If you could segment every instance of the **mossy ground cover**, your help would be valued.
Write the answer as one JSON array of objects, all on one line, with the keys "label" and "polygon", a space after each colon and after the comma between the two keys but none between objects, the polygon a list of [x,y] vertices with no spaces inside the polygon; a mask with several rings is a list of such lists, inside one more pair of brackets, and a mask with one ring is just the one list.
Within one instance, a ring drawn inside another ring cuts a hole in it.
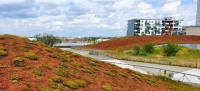
[{"label": "mossy ground cover", "polygon": [[[180,82],[171,81],[171,80],[166,81],[161,78],[154,77],[146,75],[141,74],[127,69],[123,69],[114,65],[109,64],[90,58],[79,55],[75,53],[70,52],[47,46],[37,41],[31,41],[26,38],[12,35],[0,35],[0,46],[3,46],[7,53],[7,55],[1,57],[0,62],[0,90],[7,91],[52,91],[56,90],[71,91],[75,90],[80,91],[105,91],[103,90],[112,91],[135,91],[133,90],[145,91],[149,90],[150,91],[190,91],[188,90],[196,91],[200,91],[200,89]],[[52,52],[56,54],[56,58],[49,56]],[[26,53],[31,53],[31,58],[23,55]],[[37,60],[32,60],[32,54],[37,57]],[[25,48],[26,51],[19,50],[19,48]],[[109,76],[113,74],[116,76]]]}]

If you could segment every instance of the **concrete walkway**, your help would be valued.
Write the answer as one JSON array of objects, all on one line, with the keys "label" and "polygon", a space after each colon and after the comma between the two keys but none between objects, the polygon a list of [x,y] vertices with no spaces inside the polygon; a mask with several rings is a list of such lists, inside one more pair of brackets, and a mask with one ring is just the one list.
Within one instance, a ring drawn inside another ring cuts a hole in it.
[{"label": "concrete walkway", "polygon": [[[96,55],[89,55],[89,51],[77,50],[73,49],[69,49],[63,48],[65,50],[80,54],[84,56],[92,57],[92,58],[103,61],[108,62],[115,62],[120,64],[114,64],[123,68],[128,68],[132,69],[136,71],[138,71],[144,74],[145,74],[149,73],[147,74],[159,75],[164,73],[164,70],[160,70],[160,69],[171,70],[166,72],[169,73],[173,73],[173,78],[171,79],[176,80],[178,80],[189,83],[192,82],[190,83],[200,84],[200,76],[200,69],[191,68],[185,67],[171,66],[167,65],[155,64],[149,63],[137,62],[131,61],[119,60],[115,59],[102,55],[99,54],[98,56]],[[184,73],[193,75],[196,76],[185,75],[184,74]],[[122,65],[124,64],[132,64],[130,65]],[[158,69],[153,69],[155,68],[160,68]],[[174,72],[169,72],[171,71],[176,71]],[[136,66],[131,66],[131,65],[135,65]],[[176,73],[176,72],[180,72],[181,73]],[[145,66],[145,67],[141,67],[141,66]],[[149,68],[145,68],[147,67],[151,67]],[[152,66],[154,68],[151,68]],[[198,76],[197,78],[196,75]]]}]

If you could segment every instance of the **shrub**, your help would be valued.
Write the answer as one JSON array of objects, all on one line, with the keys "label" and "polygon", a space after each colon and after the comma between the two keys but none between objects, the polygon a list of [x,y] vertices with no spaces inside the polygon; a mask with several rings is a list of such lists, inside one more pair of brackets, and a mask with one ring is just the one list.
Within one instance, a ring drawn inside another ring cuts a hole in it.
[{"label": "shrub", "polygon": [[102,88],[106,91],[111,91],[110,87],[108,86],[102,86]]},{"label": "shrub", "polygon": [[181,49],[178,45],[178,44],[168,42],[166,46],[165,44],[163,47],[163,51],[165,56],[175,56],[177,52]]},{"label": "shrub", "polygon": [[43,76],[44,75],[43,71],[39,70],[33,70],[33,72],[32,73],[39,76]]},{"label": "shrub", "polygon": [[56,74],[59,76],[67,77],[68,75],[68,74],[65,69],[59,69]]},{"label": "shrub", "polygon": [[52,53],[48,55],[52,58],[59,58],[56,54]]},{"label": "shrub", "polygon": [[152,43],[145,43],[144,46],[144,48],[143,48],[146,53],[153,53],[154,51],[154,44]]},{"label": "shrub", "polygon": [[0,50],[6,51],[6,49],[4,47],[0,46]]},{"label": "shrub", "polygon": [[86,72],[92,74],[92,73],[96,73],[96,70],[92,68],[85,66],[84,66],[80,69],[84,72]]},{"label": "shrub", "polygon": [[106,70],[105,72],[104,70],[104,74],[111,76],[115,76],[117,75],[110,70]]},{"label": "shrub", "polygon": [[6,56],[7,54],[7,52],[6,51],[0,50],[0,56]]},{"label": "shrub", "polygon": [[53,52],[52,49],[47,47],[46,49],[45,47],[45,50],[52,53]]},{"label": "shrub", "polygon": [[134,45],[133,48],[134,49],[134,53],[135,55],[139,55],[140,53],[140,46],[138,45]]},{"label": "shrub", "polygon": [[61,84],[56,83],[53,81],[52,81],[48,84],[52,87],[51,88],[55,89],[59,89],[62,90],[62,88]]},{"label": "shrub", "polygon": [[32,47],[32,46],[27,44],[23,46],[25,47],[23,48],[26,48],[31,49]]},{"label": "shrub", "polygon": [[68,56],[66,56],[65,61],[71,62],[72,61],[70,57]]},{"label": "shrub", "polygon": [[23,52],[27,52],[29,51],[25,48],[19,48],[19,51]]},{"label": "shrub", "polygon": [[61,62],[59,64],[59,68],[67,68],[68,67],[65,63]]},{"label": "shrub", "polygon": [[125,73],[119,72],[118,73],[119,75],[125,78],[127,78],[127,75]]},{"label": "shrub", "polygon": [[25,66],[24,60],[20,57],[15,57],[14,59],[13,57],[12,64],[13,66],[17,66],[21,67]]},{"label": "shrub", "polygon": [[24,52],[24,57],[25,57],[31,60],[37,60],[38,59],[35,53],[29,52],[25,53]]},{"label": "shrub", "polygon": [[78,84],[76,82],[72,81],[67,81],[69,82],[65,82],[62,84],[74,90],[78,88]]},{"label": "shrub", "polygon": [[63,79],[62,78],[58,76],[54,76],[52,79],[54,82],[61,83],[63,82]]},{"label": "shrub", "polygon": [[71,65],[75,67],[81,66],[82,65],[77,62],[71,62]]},{"label": "shrub", "polygon": [[89,64],[93,66],[100,66],[98,62],[94,61],[90,61]]},{"label": "shrub", "polygon": [[75,81],[79,87],[83,87],[84,85],[83,81],[81,80],[75,80]]},{"label": "shrub", "polygon": [[15,74],[11,76],[13,77],[10,78],[10,80],[19,80],[19,79],[18,75]]},{"label": "shrub", "polygon": [[61,43],[61,39],[59,37],[53,36],[54,35],[43,33],[45,34],[37,34],[34,36],[37,40],[38,41],[39,41],[47,45],[52,46],[56,44],[57,43]]}]

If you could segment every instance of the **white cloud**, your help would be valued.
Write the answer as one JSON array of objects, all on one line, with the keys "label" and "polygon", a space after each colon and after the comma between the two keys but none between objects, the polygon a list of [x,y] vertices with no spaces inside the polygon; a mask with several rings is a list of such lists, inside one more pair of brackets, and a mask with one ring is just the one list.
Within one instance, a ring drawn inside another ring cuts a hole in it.
[{"label": "white cloud", "polygon": [[117,9],[129,9],[133,8],[134,0],[122,0],[115,2],[113,5],[114,8]]},{"label": "white cloud", "polygon": [[[177,8],[181,5],[181,1],[176,1],[174,2],[173,2],[165,4],[164,5],[161,9],[161,13],[162,12],[165,14],[176,13],[177,12]],[[170,0],[170,1],[171,1],[172,0]]]},{"label": "white cloud", "polygon": [[150,4],[148,4],[144,2],[141,2],[136,6],[140,9],[148,9],[152,8],[152,5]]},{"label": "white cloud", "polygon": [[17,3],[21,3],[26,1],[24,0],[1,0],[0,3],[0,4],[4,4]]},{"label": "white cloud", "polygon": [[[101,35],[108,36],[114,36],[116,35],[121,36],[126,35],[127,25],[127,20],[135,18],[156,18],[161,19],[167,16],[173,16],[177,19],[184,19],[185,25],[192,25],[195,23],[196,7],[195,2],[183,3],[187,1],[179,0],[158,0],[141,0],[56,0],[25,0],[3,0],[0,4],[0,29],[1,33],[11,33],[22,34],[18,31],[27,31],[23,34],[31,36],[35,34],[33,33],[49,32],[54,34],[66,36],[73,35],[80,35],[84,34],[86,36],[92,35],[97,36]],[[16,2],[18,4],[12,4]],[[7,3],[9,5],[3,5]]]}]

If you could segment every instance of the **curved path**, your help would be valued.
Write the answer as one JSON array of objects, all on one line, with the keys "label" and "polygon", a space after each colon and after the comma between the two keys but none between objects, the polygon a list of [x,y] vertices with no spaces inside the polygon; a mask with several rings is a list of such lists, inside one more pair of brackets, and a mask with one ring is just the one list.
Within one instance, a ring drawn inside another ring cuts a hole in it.
[{"label": "curved path", "polygon": [[[170,70],[171,71],[176,71],[174,72],[173,73],[173,78],[171,79],[178,80],[185,82],[190,82],[200,84],[200,74],[200,69],[191,68],[185,67],[171,66],[167,65],[155,64],[149,63],[137,62],[131,61],[119,60],[115,59],[99,54],[98,56],[96,55],[89,55],[89,51],[77,50],[76,49],[62,48],[65,50],[80,54],[84,56],[92,57],[92,58],[103,61],[108,62],[110,62],[123,63],[121,64],[116,64],[116,65],[121,67],[124,68],[129,68],[140,72],[146,74],[151,74],[156,75],[163,74],[164,72],[164,70],[160,71],[160,69]],[[195,75],[199,76],[199,77],[190,76],[188,75],[189,76],[185,75],[184,77],[184,73],[188,74]],[[135,67],[128,65],[123,65],[122,64],[126,64],[136,65]],[[148,67],[154,67],[152,68],[146,68]],[[155,68],[161,68],[159,69],[153,69]],[[168,71],[167,73],[172,73]],[[181,73],[176,73],[176,72],[180,72]],[[141,67],[144,66],[146,67]]]}]

